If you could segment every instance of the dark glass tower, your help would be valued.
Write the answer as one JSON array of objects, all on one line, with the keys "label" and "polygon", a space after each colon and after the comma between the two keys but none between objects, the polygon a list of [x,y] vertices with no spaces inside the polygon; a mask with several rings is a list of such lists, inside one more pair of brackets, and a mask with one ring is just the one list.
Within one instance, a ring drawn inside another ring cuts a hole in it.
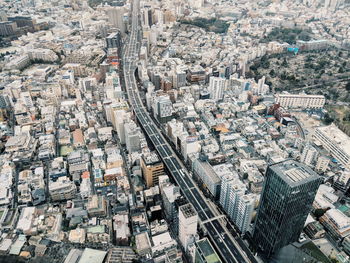
[{"label": "dark glass tower", "polygon": [[304,164],[292,160],[289,160],[269,166],[267,170],[256,221],[253,234],[253,240],[259,251],[263,253],[266,258],[270,257],[281,248],[293,242],[297,241],[302,230],[307,217],[312,208],[312,204],[320,183],[321,179],[316,173]]}]

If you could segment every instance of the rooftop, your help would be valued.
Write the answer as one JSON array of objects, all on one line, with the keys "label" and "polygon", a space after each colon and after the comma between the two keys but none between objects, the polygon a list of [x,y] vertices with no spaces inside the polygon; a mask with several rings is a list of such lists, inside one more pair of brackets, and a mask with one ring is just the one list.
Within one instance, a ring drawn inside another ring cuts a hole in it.
[{"label": "rooftop", "polygon": [[146,249],[150,249],[151,246],[149,237],[147,232],[142,232],[142,233],[135,235],[136,246],[138,251],[142,251]]},{"label": "rooftop", "polygon": [[143,159],[146,165],[150,165],[152,164],[159,163],[160,161],[160,160],[158,156],[155,152],[150,152],[149,154],[145,154],[143,155]]},{"label": "rooftop", "polygon": [[284,180],[289,184],[294,185],[298,185],[306,183],[310,181],[317,180],[320,178],[317,173],[307,166],[303,164],[293,160],[286,160],[288,161],[281,162],[270,166],[270,168]]},{"label": "rooftop", "polygon": [[81,255],[82,255],[82,251],[77,249],[71,249],[64,262],[65,263],[76,263]]},{"label": "rooftop", "polygon": [[207,263],[221,263],[221,261],[215,251],[207,238],[205,238],[196,242],[196,244],[201,253],[205,259]]},{"label": "rooftop", "polygon": [[190,203],[180,206],[180,209],[186,219],[187,218],[192,217],[197,215],[197,213],[194,209],[192,205]]},{"label": "rooftop", "polygon": [[83,253],[79,261],[79,263],[102,263],[107,253],[107,252],[104,251],[87,248],[83,251]]},{"label": "rooftop", "polygon": [[341,229],[350,228],[350,218],[348,217],[339,210],[337,209],[331,209],[327,211],[326,214],[339,229]]},{"label": "rooftop", "polygon": [[336,126],[333,124],[332,124],[328,126],[319,127],[315,129],[323,134],[336,145],[343,150],[346,154],[350,155],[350,137],[348,136]]},{"label": "rooftop", "polygon": [[154,244],[154,246],[158,246],[163,245],[172,241],[172,239],[169,233],[170,232],[165,232],[163,233],[152,237],[152,240]]}]

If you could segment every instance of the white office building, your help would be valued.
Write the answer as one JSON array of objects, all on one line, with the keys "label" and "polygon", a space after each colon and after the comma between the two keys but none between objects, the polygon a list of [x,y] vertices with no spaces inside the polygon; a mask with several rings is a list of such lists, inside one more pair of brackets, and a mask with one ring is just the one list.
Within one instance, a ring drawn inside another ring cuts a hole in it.
[{"label": "white office building", "polygon": [[300,161],[305,164],[309,166],[311,166],[317,158],[318,152],[314,147],[309,144],[307,144],[304,148],[302,153],[301,156]]},{"label": "white office building", "polygon": [[196,159],[193,163],[193,169],[195,176],[197,176],[203,183],[214,198],[218,198],[220,195],[220,190],[221,180],[220,178],[213,169],[213,167],[206,161],[201,161],[200,159]]},{"label": "white office building", "polygon": [[220,100],[223,98],[225,87],[226,79],[218,77],[210,77],[209,83],[209,87],[208,89],[210,94],[210,98],[216,100]]},{"label": "white office building", "polygon": [[238,179],[238,175],[236,176],[231,175],[233,174],[226,174],[228,175],[224,175],[221,179],[221,184],[220,199],[220,203],[224,210],[227,211],[228,211],[229,206],[230,202],[230,194],[232,187],[232,183],[236,178],[236,180]]},{"label": "white office building", "polygon": [[318,172],[325,172],[328,168],[330,162],[330,158],[326,156],[322,155],[321,154],[318,158],[315,166],[315,170]]},{"label": "white office building", "polygon": [[191,203],[184,205],[183,205],[179,207],[179,239],[182,245],[187,252],[187,250],[188,246],[194,242],[196,238],[197,234],[198,215]]},{"label": "white office building", "polygon": [[171,184],[162,188],[162,189],[161,193],[164,206],[164,210],[165,214],[169,220],[174,220],[176,217],[176,210],[175,203],[176,199],[180,197],[181,196],[180,192],[180,188],[177,186]]},{"label": "white office building", "polygon": [[250,224],[252,220],[254,210],[256,199],[256,195],[252,194],[248,194],[239,197],[238,200],[236,208],[236,213],[234,221],[236,225],[240,230],[243,234],[247,231]]},{"label": "white office building", "polygon": [[315,132],[314,137],[317,143],[321,144],[325,149],[329,151],[334,158],[339,162],[348,168],[350,168],[350,138],[343,132],[337,127],[333,124],[328,126],[320,127],[316,128]]},{"label": "white office building", "polygon": [[124,124],[125,143],[128,151],[130,153],[139,151],[141,149],[140,142],[140,130],[135,123],[136,122],[131,121],[129,122]]},{"label": "white office building", "polygon": [[155,97],[153,107],[154,114],[156,118],[157,118],[159,122],[164,123],[170,121],[172,117],[173,112],[173,108],[172,103],[169,97],[170,96],[157,96],[159,97]]},{"label": "white office building", "polygon": [[236,174],[227,174],[220,179],[222,179],[220,199],[220,203],[224,210],[239,229],[243,234],[247,231],[252,219],[256,200],[256,195],[252,194],[245,194],[246,190],[247,190],[245,184],[240,180]]},{"label": "white office building", "polygon": [[246,187],[243,182],[238,179],[235,179],[228,185],[229,189],[229,200],[228,208],[227,212],[229,217],[235,222],[236,216],[237,216],[238,204],[239,198],[243,196],[247,190]]}]

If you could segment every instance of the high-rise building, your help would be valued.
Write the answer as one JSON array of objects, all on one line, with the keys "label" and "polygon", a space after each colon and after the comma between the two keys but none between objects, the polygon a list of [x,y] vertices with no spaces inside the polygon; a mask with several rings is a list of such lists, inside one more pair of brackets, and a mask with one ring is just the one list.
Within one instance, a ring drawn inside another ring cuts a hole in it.
[{"label": "high-rise building", "polygon": [[140,144],[140,128],[132,121],[129,122],[124,124],[125,137],[125,141],[128,152],[130,153],[139,151],[141,149]]},{"label": "high-rise building", "polygon": [[179,207],[179,239],[181,243],[185,250],[187,250],[188,246],[193,243],[194,243],[196,234],[197,234],[198,215],[191,203],[189,203]]},{"label": "high-rise building", "polygon": [[158,155],[154,152],[152,152],[147,154],[143,154],[143,155],[141,159],[141,167],[144,179],[145,179],[147,187],[151,187],[159,183],[159,176],[163,175],[164,171],[164,166],[162,162],[159,158]]},{"label": "high-rise building", "polygon": [[341,172],[340,175],[335,176],[333,180],[334,181],[333,186],[335,189],[344,193],[348,191],[350,184],[350,172],[349,170],[345,170]]},{"label": "high-rise building", "polygon": [[253,234],[253,240],[259,251],[267,258],[268,258],[283,247],[297,240],[303,228],[307,217],[312,208],[312,204],[321,181],[320,177],[309,167],[301,163],[292,160],[288,160],[283,162],[269,166],[267,170],[256,221]]},{"label": "high-rise building", "polygon": [[175,70],[173,78],[173,86],[176,88],[182,87],[186,85],[186,72],[183,70],[182,70],[178,69],[180,70]]},{"label": "high-rise building", "polygon": [[17,30],[17,26],[15,22],[7,21],[2,21],[4,22],[0,22],[0,36],[6,36],[15,35]]},{"label": "high-rise building", "polygon": [[162,123],[165,123],[171,120],[173,112],[173,106],[169,96],[159,96],[155,98],[153,110],[154,110],[154,114],[158,121]]},{"label": "high-rise building", "polygon": [[304,147],[300,160],[301,162],[309,166],[313,164],[317,157],[318,153],[318,152],[312,145],[308,144]]},{"label": "high-rise building", "polygon": [[210,98],[216,100],[220,100],[223,98],[224,92],[225,87],[226,79],[218,77],[210,77],[209,84],[209,89],[208,87],[210,94]]},{"label": "high-rise building", "polygon": [[31,18],[32,17],[26,16],[12,16],[14,17],[9,17],[7,18],[9,22],[10,21],[15,22],[18,28],[21,27],[28,27],[28,29],[31,33],[34,29],[36,24],[36,20]]},{"label": "high-rise building", "polygon": [[224,210],[228,215],[229,217],[239,229],[243,234],[247,231],[250,224],[251,223],[255,205],[256,197],[254,194],[245,194],[246,190],[246,186],[238,179],[238,175],[234,174],[235,175],[226,175],[222,177],[222,180],[220,196],[220,203]]},{"label": "high-rise building", "polygon": [[192,168],[194,172],[194,176],[196,176],[203,184],[207,189],[210,194],[216,199],[220,197],[220,193],[221,179],[216,173],[213,169],[213,168],[208,161],[204,161],[199,159],[195,159],[197,160],[193,161]]},{"label": "high-rise building", "polygon": [[115,32],[117,33],[112,33],[108,36],[106,38],[106,47],[109,48],[121,48],[121,33],[119,32]]},{"label": "high-rise building", "polygon": [[180,198],[181,196],[180,192],[180,188],[177,186],[171,184],[164,187],[163,186],[161,193],[164,206],[164,210],[165,214],[169,221],[173,221],[177,216],[176,212],[176,208],[175,203],[176,199]]},{"label": "high-rise building", "polygon": [[247,232],[249,226],[252,220],[255,205],[256,199],[256,195],[254,194],[245,194],[247,195],[240,196],[237,201],[235,217],[234,218],[234,222],[238,229],[243,233]]},{"label": "high-rise building", "polygon": [[0,109],[4,109],[12,107],[12,102],[10,97],[9,96],[9,95],[2,93],[0,93]]},{"label": "high-rise building", "polygon": [[152,8],[151,6],[144,6],[142,10],[143,21],[142,19],[142,21],[144,26],[147,27],[151,27],[153,25],[153,21]]},{"label": "high-rise building", "polygon": [[123,35],[125,32],[124,16],[125,10],[123,6],[108,6],[106,12],[107,10],[107,15],[110,23],[118,28]]}]

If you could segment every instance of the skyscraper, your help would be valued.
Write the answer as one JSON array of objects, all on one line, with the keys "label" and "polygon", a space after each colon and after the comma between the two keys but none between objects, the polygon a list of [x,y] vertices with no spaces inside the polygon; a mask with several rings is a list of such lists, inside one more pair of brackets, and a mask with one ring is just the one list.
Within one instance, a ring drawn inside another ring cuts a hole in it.
[{"label": "skyscraper", "polygon": [[112,33],[107,37],[106,38],[106,44],[107,48],[121,48],[121,35],[119,31],[118,32]]},{"label": "skyscraper", "polygon": [[123,6],[108,6],[106,9],[108,18],[110,23],[118,28],[123,35],[125,32],[124,16],[125,10]]},{"label": "skyscraper", "polygon": [[216,100],[221,100],[223,97],[225,86],[226,79],[218,77],[210,77],[209,84],[209,89],[208,87],[210,94],[210,98]]},{"label": "skyscraper", "polygon": [[197,233],[198,215],[197,213],[191,204],[186,204],[179,207],[179,239],[181,243],[185,250],[187,250],[189,244],[193,243],[195,241],[195,237]]},{"label": "skyscraper", "polygon": [[152,7],[150,6],[144,6],[144,8],[142,10],[143,19],[142,21],[144,26],[147,27],[151,27],[153,23],[152,14]]},{"label": "skyscraper", "polygon": [[259,250],[268,258],[281,248],[297,240],[302,230],[307,217],[311,209],[314,198],[320,183],[320,177],[312,170],[304,164],[292,160],[288,160],[283,162],[272,165],[268,167],[262,193],[253,235],[254,242]]}]

